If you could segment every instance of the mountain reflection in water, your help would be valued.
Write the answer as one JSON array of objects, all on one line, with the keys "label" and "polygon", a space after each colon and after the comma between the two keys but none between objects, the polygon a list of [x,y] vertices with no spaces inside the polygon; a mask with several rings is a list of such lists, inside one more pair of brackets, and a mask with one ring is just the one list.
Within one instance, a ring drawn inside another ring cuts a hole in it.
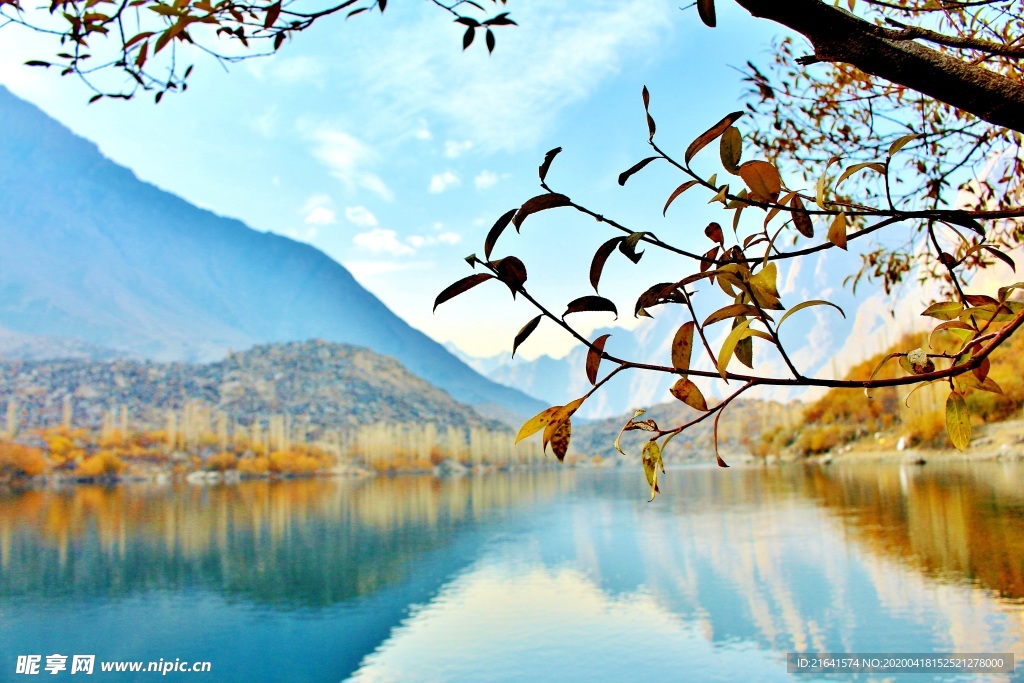
[{"label": "mountain reflection in water", "polygon": [[[559,680],[686,680],[793,680],[785,668],[785,652],[1013,652],[1024,656],[1024,497],[1021,465],[986,463],[940,467],[860,466],[671,470],[656,503],[645,503],[642,472],[565,470],[444,479],[422,477],[242,483],[236,486],[163,488],[128,486],[0,493],[0,643],[0,680],[13,672],[15,653],[94,653],[101,659],[205,659],[213,662],[214,680],[358,681]],[[922,680],[912,673],[884,680]],[[1020,680],[1015,673],[985,680]]]}]

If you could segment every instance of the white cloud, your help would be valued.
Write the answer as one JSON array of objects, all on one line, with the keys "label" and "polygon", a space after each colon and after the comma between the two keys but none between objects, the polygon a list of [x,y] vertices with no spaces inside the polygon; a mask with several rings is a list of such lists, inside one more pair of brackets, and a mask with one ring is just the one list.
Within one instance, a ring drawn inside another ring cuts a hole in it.
[{"label": "white cloud", "polygon": [[430,181],[429,188],[429,192],[434,194],[441,193],[453,187],[458,187],[461,183],[459,177],[449,170],[442,173],[433,175]]},{"label": "white cloud", "polygon": [[528,3],[516,8],[516,20],[531,30],[499,31],[497,50],[491,55],[475,50],[460,52],[437,38],[435,16],[391,30],[386,44],[362,57],[352,69],[357,85],[388,104],[387,110],[407,120],[440,119],[474,141],[474,148],[514,150],[536,143],[565,108],[588,97],[601,83],[618,72],[630,57],[654,54],[663,36],[669,34],[679,9],[670,3],[654,3],[647,0],[553,0],[542,3]]},{"label": "white cloud", "polygon": [[331,225],[337,222],[337,217],[333,207],[333,202],[330,196],[325,194],[317,194],[308,198],[304,204],[301,212],[304,216],[304,223],[308,225],[313,225],[322,226]]},{"label": "white cloud", "polygon": [[345,132],[330,128],[320,128],[312,134],[315,145],[313,149],[314,156],[327,166],[333,176],[340,180],[350,190],[361,188],[368,190],[389,201],[395,196],[380,177],[365,169],[376,161],[377,153],[366,144]]},{"label": "white cloud", "polygon": [[395,256],[402,256],[414,254],[414,249],[399,240],[395,231],[381,228],[375,228],[366,232],[356,234],[353,238],[354,244],[372,253],[386,253]]},{"label": "white cloud", "polygon": [[348,221],[359,227],[377,227],[378,221],[374,214],[365,207],[360,205],[354,206],[346,207],[345,212],[345,216]]},{"label": "white cloud", "polygon": [[316,207],[307,214],[303,221],[308,225],[316,225],[320,226],[333,225],[338,221],[334,210],[324,207]]},{"label": "white cloud", "polygon": [[471,140],[459,141],[449,140],[445,142],[445,156],[448,158],[456,158],[468,151],[473,147],[473,143]]},{"label": "white cloud", "polygon": [[426,246],[433,246],[439,244],[454,245],[459,243],[463,240],[460,234],[449,231],[435,236],[412,235],[406,239],[406,243],[416,249],[419,249]]},{"label": "white cloud", "polygon": [[475,186],[479,190],[483,190],[491,188],[498,182],[498,175],[488,170],[482,170],[474,179]]},{"label": "white cloud", "polygon": [[426,128],[418,128],[414,133],[414,137],[419,140],[432,140],[433,136],[430,130]]}]

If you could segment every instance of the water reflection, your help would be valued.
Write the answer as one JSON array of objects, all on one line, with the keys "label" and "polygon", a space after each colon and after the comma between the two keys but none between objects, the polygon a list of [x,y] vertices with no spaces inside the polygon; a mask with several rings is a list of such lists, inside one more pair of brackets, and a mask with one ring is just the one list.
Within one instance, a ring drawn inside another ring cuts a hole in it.
[{"label": "water reflection", "polygon": [[[351,481],[250,482],[236,487],[165,489],[80,487],[72,491],[0,494],[0,638],[30,651],[88,647],[129,658],[208,654],[223,680],[355,681],[560,680],[793,680],[783,662],[787,651],[894,652],[1014,652],[1024,656],[1024,548],[1022,466],[990,463],[941,468],[885,466],[670,471],[657,503],[645,503],[640,472],[537,472],[442,480],[421,477]],[[128,628],[133,636],[123,644],[108,635]],[[922,680],[919,674],[884,680]],[[1020,675],[985,680],[1024,680]]]}]

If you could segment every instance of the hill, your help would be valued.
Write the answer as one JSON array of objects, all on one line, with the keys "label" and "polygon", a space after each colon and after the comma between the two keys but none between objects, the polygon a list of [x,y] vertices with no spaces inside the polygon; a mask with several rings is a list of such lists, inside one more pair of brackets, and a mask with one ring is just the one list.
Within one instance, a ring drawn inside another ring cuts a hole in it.
[{"label": "hill", "polygon": [[97,361],[74,359],[36,361],[11,361],[0,363],[0,402],[10,405],[14,398],[18,420],[22,427],[50,426],[62,423],[66,396],[70,396],[73,425],[98,427],[107,414],[124,406],[132,424],[163,428],[166,410],[181,411],[189,402],[224,412],[231,421],[246,424],[275,415],[287,415],[312,438],[324,431],[379,423],[433,423],[440,426],[502,428],[499,424],[481,417],[469,407],[409,372],[395,360],[363,348],[317,340],[304,342],[262,345],[209,364],[123,360]]},{"label": "hill", "polygon": [[92,346],[159,361],[209,361],[223,358],[230,349],[243,349],[257,344],[318,338],[362,346],[398,359],[409,371],[486,412],[531,415],[546,406],[520,392],[482,377],[438,344],[397,317],[384,304],[357,283],[346,269],[313,247],[275,234],[258,232],[237,221],[198,208],[135,177],[132,172],[110,161],[93,145],[0,87],[0,215],[0,325],[15,334],[72,340],[82,348]]}]

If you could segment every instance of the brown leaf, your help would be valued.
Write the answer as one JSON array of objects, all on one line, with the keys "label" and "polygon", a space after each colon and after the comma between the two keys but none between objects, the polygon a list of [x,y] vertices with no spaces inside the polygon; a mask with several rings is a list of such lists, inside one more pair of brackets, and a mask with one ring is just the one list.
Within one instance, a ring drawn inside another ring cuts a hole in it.
[{"label": "brown leaf", "polygon": [[497,271],[498,279],[508,286],[514,297],[516,292],[520,291],[527,278],[527,272],[525,266],[521,260],[514,256],[508,256],[494,263]]},{"label": "brown leaf", "polygon": [[597,376],[605,345],[611,334],[604,334],[593,341],[588,351],[585,368],[587,377],[592,385],[596,384]]},{"label": "brown leaf", "polygon": [[490,279],[494,279],[494,276],[488,273],[479,273],[462,279],[454,283],[441,292],[435,300],[433,311],[441,304]]},{"label": "brown leaf", "polygon": [[686,372],[689,368],[692,355],[693,340],[695,327],[695,323],[691,321],[684,324],[679,328],[674,337],[671,348],[671,357],[672,365],[675,369]]},{"label": "brown leaf", "polygon": [[517,443],[543,429],[551,422],[552,418],[562,410],[563,406],[553,406],[542,411],[523,424],[518,433],[515,442]]},{"label": "brown leaf", "polygon": [[692,158],[708,144],[716,139],[721,135],[737,120],[745,113],[741,111],[732,112],[699,136],[689,145],[684,155],[685,164],[689,164]]},{"label": "brown leaf", "polygon": [[706,412],[708,408],[704,397],[695,383],[686,378],[679,378],[670,389],[670,393],[676,398],[687,405],[699,411]]},{"label": "brown leaf", "polygon": [[781,177],[776,167],[768,161],[755,160],[746,162],[738,167],[737,172],[749,188],[751,198],[756,201],[767,202],[773,202],[777,200],[781,189]]},{"label": "brown leaf", "polygon": [[796,228],[804,237],[813,238],[814,234],[813,223],[809,215],[804,209],[803,203],[799,197],[795,193],[790,201],[790,205],[793,209],[792,216]]},{"label": "brown leaf", "polygon": [[620,186],[624,186],[628,179],[634,174],[642,169],[651,162],[659,158],[656,155],[651,157],[648,157],[638,162],[618,176],[618,183]]},{"label": "brown leaf", "polygon": [[529,215],[542,211],[558,207],[567,206],[571,204],[571,200],[566,196],[558,193],[547,193],[532,198],[526,201],[516,213],[512,220],[514,225],[518,231],[522,224]]},{"label": "brown leaf", "polygon": [[714,0],[697,0],[697,7],[699,16],[705,25],[712,28],[716,26],[716,16]]},{"label": "brown leaf", "polygon": [[704,234],[714,242],[716,242],[720,245],[724,245],[724,235],[720,224],[716,222],[712,222],[704,229]]},{"label": "brown leaf", "polygon": [[566,419],[551,423],[545,430],[543,446],[545,450],[548,443],[550,443],[553,452],[560,462],[563,461],[568,449],[571,437],[571,420],[567,418]]},{"label": "brown leaf", "polygon": [[617,317],[617,310],[614,303],[604,297],[589,295],[574,300],[568,304],[567,309],[562,315],[563,320],[568,315],[572,313],[583,312],[594,312],[599,311],[612,312]]},{"label": "brown leaf", "polygon": [[602,244],[597,250],[594,255],[590,269],[590,281],[596,292],[597,291],[600,278],[607,260],[610,255],[624,238],[620,237],[615,237]]},{"label": "brown leaf", "polygon": [[517,213],[518,209],[513,209],[508,211],[500,217],[498,219],[486,235],[484,249],[486,259],[490,259],[491,253],[498,239],[504,230],[512,220],[513,216]]},{"label": "brown leaf", "polygon": [[542,315],[538,315],[521,328],[514,338],[512,353],[512,357],[514,358],[515,353],[519,347],[533,332],[538,326],[543,316]]},{"label": "brown leaf", "polygon": [[544,183],[551,164],[554,158],[562,151],[562,147],[557,147],[547,152],[543,161],[539,168],[539,173],[540,181]]},{"label": "brown leaf", "polygon": [[696,180],[691,180],[683,183],[674,190],[665,203],[663,210],[663,216],[667,214],[667,210],[674,200],[684,192],[698,183]]}]

